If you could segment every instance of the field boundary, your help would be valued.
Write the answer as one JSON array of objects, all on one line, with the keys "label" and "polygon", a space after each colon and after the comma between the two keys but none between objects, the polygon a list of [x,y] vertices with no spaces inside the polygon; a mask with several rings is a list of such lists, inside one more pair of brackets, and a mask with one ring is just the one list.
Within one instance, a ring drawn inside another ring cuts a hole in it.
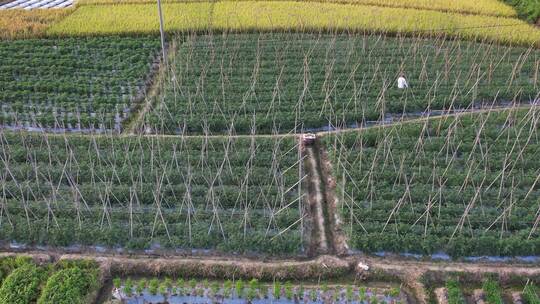
[{"label": "field boundary", "polygon": [[[60,133],[52,132],[37,132],[25,130],[10,130],[0,126],[0,131],[16,132],[28,134],[45,134],[52,137],[90,137],[94,138],[105,137],[119,137],[117,138],[132,137],[165,138],[206,138],[210,139],[229,138],[271,138],[294,137],[299,137],[303,134],[307,134],[313,132],[308,132],[294,133],[294,129],[286,133],[262,134],[240,134],[192,135],[162,134],[125,133],[127,132],[117,133],[113,132],[93,133],[69,132]],[[472,109],[458,110],[439,115],[427,115],[419,117],[409,118],[403,118],[397,121],[392,121],[387,123],[381,120],[369,125],[352,128],[342,128],[329,131],[321,131],[313,133],[318,137],[343,133],[358,132],[370,129],[379,128],[384,128],[413,123],[423,122],[431,119],[435,120],[463,116],[471,114],[479,114],[491,112],[495,112],[521,110],[540,107],[540,102],[533,104],[515,104],[507,106],[493,107],[482,109]]]},{"label": "field boundary", "polygon": [[[165,65],[162,56],[158,56],[159,64],[158,68],[151,77],[152,81],[150,88],[146,91],[144,96],[134,109],[133,115],[128,120],[125,127],[120,133],[125,133],[133,135],[144,119],[146,114],[153,106],[156,98],[162,88],[162,84],[168,72],[167,70],[169,67]],[[176,41],[174,41],[166,47],[168,59],[173,56],[176,46]]]}]

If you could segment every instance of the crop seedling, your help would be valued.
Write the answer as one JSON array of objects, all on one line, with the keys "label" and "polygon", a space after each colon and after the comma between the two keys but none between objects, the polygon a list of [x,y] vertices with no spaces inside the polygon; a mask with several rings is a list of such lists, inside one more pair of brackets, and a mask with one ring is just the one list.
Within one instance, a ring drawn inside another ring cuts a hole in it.
[{"label": "crop seedling", "polygon": [[284,286],[285,295],[288,300],[291,300],[293,297],[293,287],[291,282],[289,281],[287,281]]},{"label": "crop seedling", "polygon": [[156,278],[154,278],[149,281],[148,288],[151,295],[156,295],[158,294],[158,290],[160,286],[159,285],[159,280]]},{"label": "crop seedling", "polygon": [[279,281],[275,281],[273,285],[273,298],[276,299],[280,299],[281,297],[281,285]]},{"label": "crop seedling", "polygon": [[131,279],[132,278],[127,278],[124,283],[123,291],[128,297],[132,295],[133,293],[133,283]]},{"label": "crop seedling", "polygon": [[144,290],[145,290],[146,286],[146,279],[141,279],[137,282],[136,287],[136,292],[138,295],[142,295]]}]

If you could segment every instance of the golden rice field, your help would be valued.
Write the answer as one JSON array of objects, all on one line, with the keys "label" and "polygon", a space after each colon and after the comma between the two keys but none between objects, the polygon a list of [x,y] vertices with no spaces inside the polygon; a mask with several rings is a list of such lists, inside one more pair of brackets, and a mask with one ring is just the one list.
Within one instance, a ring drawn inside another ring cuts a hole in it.
[{"label": "golden rice field", "polygon": [[31,11],[21,10],[5,10],[0,13],[0,39],[11,39],[37,37],[42,36],[49,25],[60,20],[62,18],[74,11],[71,9],[64,9],[62,10],[35,10]]},{"label": "golden rice field", "polygon": [[[520,20],[512,18],[437,12],[437,11],[341,4],[286,1],[223,1],[211,3],[206,2],[190,3],[165,3],[164,8],[166,30],[170,32],[187,31],[206,29],[225,30],[335,30],[370,31],[405,34],[446,35],[472,40],[482,40],[508,44],[540,46],[540,30]],[[153,33],[158,31],[157,12],[154,4],[138,4],[134,5],[92,5],[82,6],[69,16],[49,29],[48,34],[62,36],[112,34]]]},{"label": "golden rice field", "polygon": [[[159,32],[158,13],[155,4],[132,4],[130,5],[114,5],[84,6],[79,8],[72,14],[71,18],[67,18],[51,27],[48,34],[65,36],[74,35],[128,34],[135,34],[142,33],[146,34]],[[163,5],[165,28],[170,31],[188,30],[199,30],[208,28],[210,23],[212,3],[204,2],[199,3],[167,3]]]},{"label": "golden rice field", "polygon": [[[517,13],[512,7],[498,0],[478,0],[476,1],[466,0],[377,0],[305,0],[302,2],[313,2],[366,5],[399,8],[409,8],[440,11],[494,16],[511,17],[516,17]],[[80,0],[78,5],[113,4],[118,4],[155,3],[155,1],[149,0]],[[172,3],[185,2],[201,2],[204,0],[164,0],[164,2]],[[234,2],[241,1],[253,1],[251,0],[225,0]],[[282,1],[280,0],[269,0],[272,1]]]}]

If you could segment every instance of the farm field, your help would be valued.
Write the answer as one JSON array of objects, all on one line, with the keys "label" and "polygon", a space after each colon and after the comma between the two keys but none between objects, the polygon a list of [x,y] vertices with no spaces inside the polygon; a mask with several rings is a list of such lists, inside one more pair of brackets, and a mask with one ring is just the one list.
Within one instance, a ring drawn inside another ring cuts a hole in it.
[{"label": "farm field", "polygon": [[[389,115],[397,116],[434,110],[463,109],[486,104],[528,103],[536,99],[540,85],[540,51],[523,48],[514,48],[454,40],[390,37],[375,34],[353,35],[263,33],[259,34],[190,35],[176,38],[176,50],[170,60],[171,67],[160,94],[155,98],[153,110],[145,116],[144,123],[139,128],[159,134],[227,134],[232,131],[239,134],[304,132],[323,128],[361,125],[368,121],[382,120]],[[400,90],[394,85],[401,72],[405,74],[411,86],[410,90]]]},{"label": "farm field", "polygon": [[0,0],[0,304],[414,304],[540,304],[540,32],[536,0],[163,0],[164,33],[160,33],[160,18],[155,0]]},{"label": "farm field", "polygon": [[539,172],[540,168],[537,158],[539,145],[537,133],[539,112],[537,106],[529,109],[495,111],[438,118],[325,136],[323,141],[334,169],[332,173],[337,184],[336,197],[340,201],[343,229],[349,238],[349,244],[352,249],[373,253],[382,251],[430,254],[443,251],[455,257],[466,256],[498,256],[537,255],[540,250],[538,223]]},{"label": "farm field", "polygon": [[255,252],[283,256],[303,253],[303,218],[298,149],[295,138],[169,138],[94,136],[58,136],[42,134],[1,132],[2,156],[0,186],[2,190],[1,239],[28,245],[73,246],[101,246],[126,250],[163,248],[184,250],[189,252],[193,249],[243,253]]},{"label": "farm field", "polygon": [[16,40],[0,42],[0,57],[10,59],[0,65],[0,99],[1,105],[0,124],[9,128],[79,130],[120,130],[122,121],[126,119],[137,103],[143,99],[149,84],[153,62],[157,61],[159,40],[151,37],[141,38],[111,38],[104,38]]},{"label": "farm field", "polygon": [[489,303],[513,303],[517,301],[524,303],[538,303],[538,289],[533,281],[526,278],[516,276],[510,280],[494,273],[488,274],[480,278],[473,279],[471,274],[461,273],[449,274],[445,281],[439,282],[429,283],[433,300],[442,303],[442,302],[451,304],[468,303],[482,301]]},{"label": "farm field", "polygon": [[208,303],[215,301],[223,303],[234,303],[238,301],[256,301],[264,303],[294,303],[300,301],[307,303],[318,303],[325,301],[356,303],[372,302],[379,303],[407,303],[406,295],[401,292],[399,286],[393,286],[389,284],[383,288],[371,288],[358,282],[360,286],[349,284],[340,285],[333,282],[322,282],[318,285],[307,281],[307,286],[303,283],[287,281],[261,282],[255,279],[245,281],[241,279],[220,281],[214,281],[178,278],[174,281],[170,278],[161,279],[155,278],[130,279],[129,277],[125,279],[117,278],[113,280],[114,287],[113,292],[114,297],[130,303],[137,303],[143,301],[147,303],[177,302],[194,303],[202,301]]},{"label": "farm field", "polygon": [[[308,0],[308,2],[338,3],[343,4],[354,4],[387,7],[410,8],[432,10],[446,12],[451,12],[466,13],[482,15],[508,17],[517,17],[517,12],[511,6],[500,1],[494,0],[482,0],[473,2],[465,0],[448,1],[444,0],[416,0],[414,1],[406,0],[320,0]],[[80,0],[78,5],[113,4],[129,4],[154,3],[149,0]],[[199,2],[206,2],[203,0],[164,0],[164,3]],[[234,2],[239,0],[230,0]],[[253,0],[244,0],[248,2]],[[216,2],[214,1],[205,1],[208,2]]]},{"label": "farm field", "polygon": [[63,19],[73,11],[72,9],[63,9],[59,10],[36,10],[32,11],[18,10],[4,10],[0,11],[0,40],[36,38],[42,37],[45,35],[45,31],[50,27],[50,25]]},{"label": "farm field", "polygon": [[[540,38],[540,30],[522,20],[514,18],[474,15],[402,8],[347,4],[283,1],[225,1],[220,2],[164,3],[163,8],[165,19],[165,29],[170,33],[206,30],[229,31],[282,31],[286,30],[305,31],[372,31],[386,33],[431,36],[445,36],[526,46],[538,45]],[[156,22],[157,13],[152,4],[133,4],[131,5],[83,5],[72,14],[61,21],[53,24],[47,32],[49,36],[74,36],[149,33],[157,33],[159,28]]]}]

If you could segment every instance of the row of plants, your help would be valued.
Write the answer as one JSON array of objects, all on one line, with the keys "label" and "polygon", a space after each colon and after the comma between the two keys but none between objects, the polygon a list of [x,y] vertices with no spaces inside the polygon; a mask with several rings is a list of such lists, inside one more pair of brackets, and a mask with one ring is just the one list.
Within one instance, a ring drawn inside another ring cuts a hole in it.
[{"label": "row of plants", "polygon": [[491,304],[503,304],[504,302],[502,296],[502,291],[500,286],[498,282],[492,279],[489,279],[484,282],[482,286],[482,290],[483,290],[486,302]]},{"label": "row of plants", "polygon": [[540,194],[538,179],[539,162],[532,161],[540,151],[536,134],[538,127],[538,109],[534,107],[518,110],[511,109],[430,119],[384,127],[376,127],[326,136],[322,139],[333,165],[333,175],[336,179],[344,230],[350,239],[350,246],[355,249],[368,252],[386,251],[431,254],[442,251],[456,257],[486,255],[503,256],[536,255],[540,250],[535,222],[538,208],[537,199]]},{"label": "row of plants", "polygon": [[[170,64],[174,66],[152,112],[146,115],[141,130],[170,134],[181,133],[227,133],[232,127],[236,133],[300,132],[329,125],[336,126],[351,125],[381,119],[386,116],[452,108],[466,108],[484,103],[491,104],[513,101],[527,103],[535,100],[540,79],[540,53],[526,49],[453,41],[381,36],[372,34],[350,35],[264,33],[260,34],[192,35],[178,38],[179,46]],[[396,80],[400,73],[405,73],[411,88],[406,90],[397,89]]]},{"label": "row of plants", "polygon": [[159,138],[141,136],[53,135],[18,132],[2,132],[0,136],[0,144],[6,155],[2,163],[1,196],[7,211],[0,216],[9,224],[0,226],[1,239],[32,245],[68,246],[72,245],[118,247],[129,249],[163,248],[188,250],[195,249],[214,249],[227,252],[253,252],[286,255],[301,252],[304,240],[303,229],[302,189],[298,144],[295,137],[193,137]]},{"label": "row of plants", "polygon": [[461,290],[461,286],[457,280],[450,280],[446,282],[445,286],[447,290],[448,300],[448,304],[464,304],[467,302],[466,301],[463,294]]},{"label": "row of plants", "polygon": [[[535,27],[515,18],[474,15],[425,10],[365,5],[309,2],[277,1],[258,2],[254,1],[234,1],[198,2],[187,3],[164,3],[163,8],[164,14],[168,16],[165,20],[165,28],[170,32],[203,30],[207,29],[226,30],[326,30],[381,31],[392,33],[401,33],[427,35],[446,35],[468,39],[475,39],[530,46],[539,42],[540,32]],[[157,14],[149,3],[127,5],[86,5],[79,8],[71,15],[50,27],[47,34],[64,36],[79,35],[158,33],[158,25],[150,21],[156,18]]]},{"label": "row of plants", "polygon": [[[439,289],[442,293],[435,292],[438,300],[442,300],[450,304],[464,304],[473,301],[477,302],[482,301],[498,304],[507,303],[507,299],[511,296],[513,301],[519,301],[526,304],[530,304],[539,303],[539,299],[538,290],[534,283],[531,282],[529,278],[523,277],[513,277],[514,282],[508,281],[501,288],[501,281],[495,277],[489,276],[480,282],[468,277],[472,274],[463,273],[458,275],[454,273],[454,278],[450,278],[444,282],[444,289]],[[436,283],[435,285],[430,287],[430,289],[440,284]],[[526,285],[521,289],[522,285],[522,283]],[[481,287],[481,291],[477,287]]]},{"label": "row of plants", "polygon": [[539,304],[540,302],[540,298],[538,292],[538,288],[533,284],[529,284],[525,286],[522,294],[526,304]]},{"label": "row of plants", "polygon": [[152,37],[129,38],[109,37],[105,38],[62,39],[37,39],[6,41],[0,42],[0,57],[9,59],[0,69],[0,85],[3,89],[0,95],[3,113],[0,117],[0,123],[11,126],[29,123],[33,126],[48,127],[68,127],[68,119],[72,128],[77,127],[73,123],[75,119],[79,128],[96,127],[100,124],[111,130],[117,123],[125,118],[123,113],[132,108],[135,101],[143,95],[148,85],[148,75],[152,68],[152,64],[156,57],[159,45],[158,40]]},{"label": "row of plants", "polygon": [[399,303],[403,301],[399,287],[380,290],[363,286],[344,285],[329,285],[325,283],[319,286],[295,284],[289,281],[284,283],[277,281],[271,283],[259,282],[256,278],[245,282],[241,279],[235,280],[227,280],[223,282],[204,280],[200,281],[193,279],[186,280],[179,278],[174,282],[170,277],[160,280],[156,278],[133,280],[129,278],[125,279],[115,278],[113,282],[114,287],[113,294],[118,298],[143,298],[147,295],[162,295],[166,300],[175,297],[196,297],[216,299],[244,299],[251,301],[258,299],[269,299],[285,301],[296,301],[313,302],[331,300],[335,302],[342,301],[362,303]]},{"label": "row of plants", "polygon": [[87,303],[95,293],[99,287],[98,279],[99,271],[95,262],[82,260],[80,261],[63,261],[53,264],[45,264],[39,265],[34,263],[30,258],[21,256],[9,257],[0,259],[0,263],[4,277],[1,283],[0,290],[0,302],[4,303],[23,304],[32,303],[45,304],[50,303],[58,304]]}]

